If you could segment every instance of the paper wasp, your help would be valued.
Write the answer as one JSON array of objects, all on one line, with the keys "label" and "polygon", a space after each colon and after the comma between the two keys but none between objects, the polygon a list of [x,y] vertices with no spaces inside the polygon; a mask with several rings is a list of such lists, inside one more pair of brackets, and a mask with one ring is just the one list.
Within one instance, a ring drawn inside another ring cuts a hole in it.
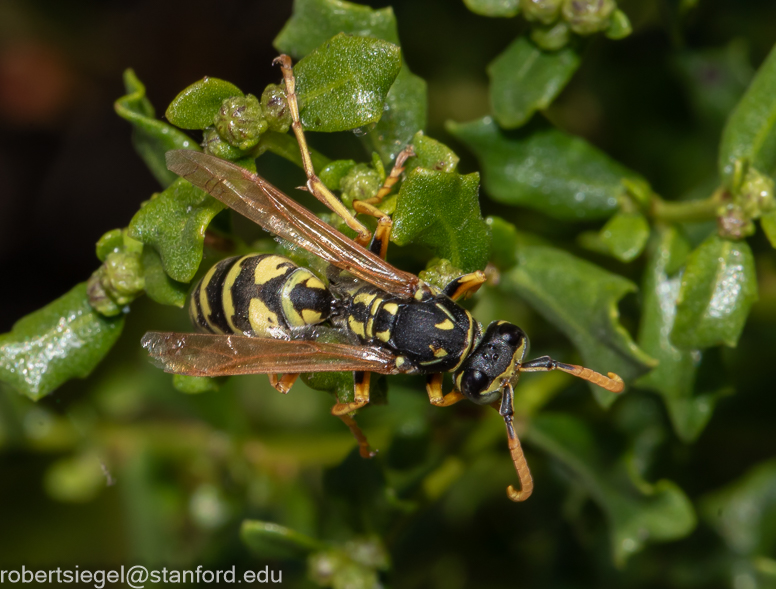
[{"label": "paper wasp", "polygon": [[[529,340],[521,328],[503,321],[492,322],[485,330],[456,300],[475,291],[486,279],[481,271],[458,277],[441,290],[425,284],[415,275],[396,269],[384,260],[392,221],[375,206],[399,178],[409,150],[402,152],[381,191],[372,200],[356,201],[356,211],[380,218],[373,237],[315,175],[301,128],[289,58],[280,56],[289,104],[308,179],[307,188],[341,217],[359,235],[354,242],[261,178],[231,163],[199,152],[180,150],[167,153],[168,168],[275,235],[318,256],[330,265],[328,288],[320,277],[275,254],[256,254],[224,260],[213,266],[192,292],[190,312],[194,324],[207,334],[147,332],[142,341],[155,361],[168,372],[204,376],[265,373],[277,390],[286,394],[300,373],[330,371],[354,371],[355,391],[353,402],[338,402],[331,411],[348,425],[359,443],[362,456],[371,456],[367,441],[349,414],[369,404],[369,373],[427,375],[426,389],[433,406],[449,406],[464,399],[496,408],[505,421],[511,455],[520,480],[520,491],[510,485],[506,493],[513,502],[528,499],[534,485],[513,424],[514,387],[520,372],[562,370],[614,392],[622,391],[623,381],[612,372],[607,377],[583,367],[558,362],[547,356],[524,362]],[[317,342],[315,326],[329,324],[345,338],[345,343]],[[444,394],[442,388],[444,372],[453,373],[454,391]]]}]

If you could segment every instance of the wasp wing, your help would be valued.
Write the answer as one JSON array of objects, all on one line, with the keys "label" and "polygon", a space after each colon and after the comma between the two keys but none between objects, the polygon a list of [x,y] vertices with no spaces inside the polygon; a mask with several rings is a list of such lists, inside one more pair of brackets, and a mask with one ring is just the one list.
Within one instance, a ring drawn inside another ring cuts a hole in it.
[{"label": "wasp wing", "polygon": [[305,249],[333,265],[392,294],[404,297],[411,297],[418,288],[418,279],[415,275],[399,270],[322,221],[301,205],[291,199],[261,177],[231,163],[213,156],[190,150],[173,150],[166,153],[167,167],[193,184],[268,231]]},{"label": "wasp wing", "polygon": [[403,372],[396,365],[396,355],[379,347],[292,340],[282,340],[234,335],[218,335],[193,333],[147,332],[141,341],[155,364],[167,372],[197,376],[217,376],[250,374],[323,372],[342,371],[365,371],[386,374],[397,374]]}]

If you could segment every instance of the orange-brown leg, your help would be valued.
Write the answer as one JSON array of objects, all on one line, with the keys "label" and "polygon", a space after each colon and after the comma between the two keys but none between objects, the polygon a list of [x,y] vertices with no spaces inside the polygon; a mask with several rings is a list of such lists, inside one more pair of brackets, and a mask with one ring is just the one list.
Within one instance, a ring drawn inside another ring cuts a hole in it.
[{"label": "orange-brown leg", "polygon": [[376,451],[371,451],[367,439],[360,428],[352,417],[349,414],[337,415],[345,424],[348,427],[355,438],[359,446],[359,452],[362,458],[371,458],[376,455]]},{"label": "orange-brown leg", "polygon": [[[517,502],[522,502],[529,498],[533,490],[533,480],[519,440],[514,430],[513,417],[513,400],[514,392],[511,385],[507,385],[502,395],[502,400],[500,404],[497,408],[504,419],[507,431],[510,452],[520,483],[520,491],[516,490],[513,485],[509,485],[507,489],[507,494],[510,500]],[[496,403],[492,405],[496,408]]]},{"label": "orange-brown leg", "polygon": [[344,415],[357,410],[363,407],[369,403],[370,395],[369,386],[371,373],[367,372],[354,372],[355,387],[354,398],[354,402],[344,403],[338,403],[333,407],[331,411],[333,415],[338,416]]},{"label": "orange-brown leg", "polygon": [[288,393],[298,378],[300,374],[268,374],[270,383],[275,389],[284,394]]},{"label": "orange-brown leg", "polygon": [[453,391],[445,395],[443,392],[443,373],[429,374],[426,383],[426,388],[431,404],[440,407],[447,407],[465,399],[464,395],[457,391]]},{"label": "orange-brown leg", "polygon": [[371,233],[355,217],[342,202],[323,183],[316,175],[300,119],[298,103],[295,88],[295,81],[290,57],[286,55],[281,55],[272,62],[280,65],[285,82],[287,99],[292,119],[292,128],[300,148],[303,166],[308,179],[307,188],[313,195],[334,212],[339,215],[348,226],[357,233],[356,241],[365,246],[371,241]]}]

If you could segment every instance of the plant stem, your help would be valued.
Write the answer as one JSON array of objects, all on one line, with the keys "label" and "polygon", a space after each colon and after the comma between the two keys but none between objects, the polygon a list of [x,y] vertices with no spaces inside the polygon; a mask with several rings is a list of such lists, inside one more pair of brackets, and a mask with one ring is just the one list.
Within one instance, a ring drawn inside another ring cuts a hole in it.
[{"label": "plant stem", "polygon": [[652,197],[650,215],[654,220],[667,223],[700,222],[714,220],[717,216],[717,212],[723,197],[723,191],[718,190],[707,199],[675,202],[664,201],[656,195]]}]

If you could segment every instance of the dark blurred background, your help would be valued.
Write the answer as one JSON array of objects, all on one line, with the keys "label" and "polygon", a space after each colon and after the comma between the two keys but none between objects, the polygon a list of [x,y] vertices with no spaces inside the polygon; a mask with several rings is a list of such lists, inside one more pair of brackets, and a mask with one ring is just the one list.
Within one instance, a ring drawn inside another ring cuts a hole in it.
[{"label": "dark blurred background", "polygon": [[[260,93],[267,83],[279,81],[271,42],[291,13],[291,0],[0,0],[0,266],[2,273],[0,333],[8,331],[16,320],[61,295],[98,268],[93,244],[108,230],[126,226],[137,208],[159,187],[131,146],[129,124],[114,113],[113,102],[123,94],[122,71],[134,68],[159,116],[180,90],[206,75],[230,80],[246,92]],[[341,424],[327,417],[327,396],[302,389],[291,408],[278,409],[280,400],[254,400],[255,381],[247,379],[219,397],[186,397],[177,392],[156,393],[165,375],[139,376],[130,368],[117,369],[123,356],[140,357],[137,343],[146,326],[186,328],[184,313],[140,300],[132,310],[149,318],[147,324],[128,327],[110,358],[113,368],[99,368],[96,385],[70,383],[35,408],[8,389],[0,392],[0,413],[21,415],[30,441],[15,445],[7,424],[0,474],[0,565],[122,563],[129,558],[169,558],[175,562],[250,563],[236,533],[242,507],[224,498],[233,490],[199,485],[186,500],[200,530],[173,509],[161,536],[150,519],[180,500],[177,488],[214,476],[201,452],[237,476],[228,441],[197,429],[205,420],[218,431],[247,438],[256,426],[301,431],[322,416],[339,436]],[[591,41],[581,68],[547,115],[555,124],[594,143],[615,159],[643,174],[664,198],[706,197],[715,186],[716,148],[724,121],[776,39],[776,4],[771,0],[681,2],[670,0],[623,0],[620,5],[634,24],[634,35],[616,43],[599,36]],[[411,529],[416,535],[396,558],[410,570],[423,569],[418,545],[436,554],[429,571],[408,576],[410,587],[539,586],[731,586],[726,575],[702,575],[699,568],[713,569],[719,543],[707,527],[681,542],[648,548],[648,556],[634,558],[627,574],[612,568],[600,523],[582,531],[554,517],[551,508],[573,509],[557,487],[546,486],[549,502],[505,520],[500,505],[468,516],[445,537],[421,533],[442,517],[433,509]],[[738,350],[710,351],[707,361],[734,368],[737,395],[721,403],[707,431],[694,446],[674,444],[663,451],[667,467],[659,475],[674,479],[693,499],[742,475],[749,467],[776,454],[776,436],[769,432],[775,410],[772,381],[764,370],[776,349],[776,262],[760,232],[752,240],[758,262],[761,293]],[[374,7],[394,6],[406,61],[429,85],[429,134],[451,144],[462,157],[461,171],[475,171],[477,163],[443,129],[444,120],[467,121],[488,113],[486,67],[525,26],[521,19],[488,19],[471,14],[459,0],[397,0],[393,2],[361,2]],[[121,427],[111,432],[115,446],[125,451],[125,481],[171,478],[160,487],[129,486],[91,502],[58,496],[51,466],[60,449],[79,449],[72,432],[94,426],[98,414],[166,423],[183,414],[194,420],[184,431],[143,430],[151,439],[191,435],[191,448],[171,447],[162,460],[142,461],[146,447],[123,442]],[[258,505],[280,489],[289,489],[288,521],[316,506],[296,497],[297,487],[280,485],[298,474],[273,463],[267,489],[252,481],[248,493]],[[578,229],[532,213],[512,210],[510,220],[577,250],[574,238]],[[509,560],[517,545],[533,568],[528,584],[510,584],[522,571]],[[638,281],[643,265],[624,266],[593,255],[596,262]],[[623,303],[624,323],[635,331],[636,297]],[[130,387],[156,392],[150,409],[127,392]],[[189,472],[172,478],[164,469],[184,459],[194,463]],[[476,554],[479,561],[464,568],[456,554]],[[505,209],[483,199],[483,211],[504,214]],[[276,179],[287,188],[300,184],[301,172],[296,177]],[[588,401],[574,401],[584,414],[597,411]],[[439,425],[410,422],[427,434]],[[393,427],[396,414],[374,427]],[[263,447],[251,447],[265,467]],[[538,471],[546,480],[551,467],[538,464]],[[471,417],[463,408],[454,414],[463,421]],[[93,395],[97,402],[78,404]],[[510,312],[524,312],[518,303]]]}]

